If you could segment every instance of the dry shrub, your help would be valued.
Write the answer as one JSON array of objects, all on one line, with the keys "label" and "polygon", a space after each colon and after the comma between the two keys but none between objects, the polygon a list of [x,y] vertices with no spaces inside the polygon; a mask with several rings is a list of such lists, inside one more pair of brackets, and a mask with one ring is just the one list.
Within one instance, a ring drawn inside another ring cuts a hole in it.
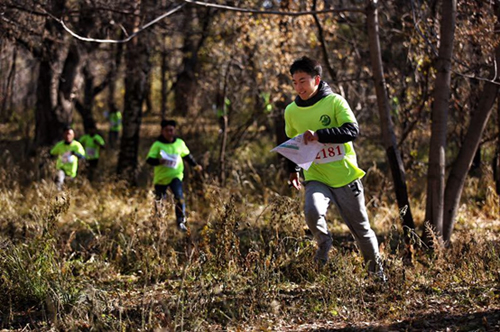
[{"label": "dry shrub", "polygon": [[[39,180],[26,187],[12,180],[0,184],[0,277],[0,293],[8,297],[0,303],[1,328],[20,328],[29,320],[37,322],[36,328],[123,330],[236,330],[243,326],[271,327],[294,318],[301,321],[364,322],[377,323],[403,321],[440,307],[449,306],[458,312],[467,312],[472,307],[488,308],[500,305],[496,291],[499,280],[500,262],[498,256],[498,220],[492,217],[498,210],[498,196],[472,180],[475,191],[464,191],[464,201],[477,197],[459,212],[459,221],[449,249],[436,244],[430,253],[415,233],[411,247],[404,244],[397,207],[382,189],[376,193],[378,184],[386,182],[381,171],[375,171],[366,194],[372,221],[379,237],[389,282],[385,285],[377,283],[366,272],[362,258],[344,228],[334,228],[337,245],[331,250],[329,262],[321,268],[314,264],[315,241],[307,234],[302,209],[302,198],[285,187],[278,171],[263,172],[263,165],[237,161],[224,188],[214,179],[192,177],[193,184],[187,190],[189,235],[182,234],[175,228],[173,203],[171,197],[156,207],[149,187],[129,188],[126,183],[110,178],[95,185],[82,178],[68,185],[60,194],[50,181]],[[416,200],[412,206],[413,216],[424,216],[423,204]],[[0,178],[7,179],[7,174],[0,166]],[[405,261],[409,251],[412,258],[412,265]]]}]

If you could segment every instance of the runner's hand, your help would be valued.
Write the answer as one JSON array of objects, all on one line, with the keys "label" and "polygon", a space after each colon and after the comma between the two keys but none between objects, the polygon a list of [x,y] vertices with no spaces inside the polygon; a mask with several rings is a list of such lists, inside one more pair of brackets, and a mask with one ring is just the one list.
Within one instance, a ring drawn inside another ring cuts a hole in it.
[{"label": "runner's hand", "polygon": [[308,130],[303,133],[304,142],[307,145],[308,142],[317,141],[318,141],[319,138],[317,133],[311,130]]},{"label": "runner's hand", "polygon": [[202,165],[198,164],[199,165],[194,166],[194,170],[198,172],[201,172],[203,169]]},{"label": "runner's hand", "polygon": [[291,186],[298,190],[300,190],[301,189],[300,176],[298,172],[292,172],[294,173],[290,173],[289,180]]}]

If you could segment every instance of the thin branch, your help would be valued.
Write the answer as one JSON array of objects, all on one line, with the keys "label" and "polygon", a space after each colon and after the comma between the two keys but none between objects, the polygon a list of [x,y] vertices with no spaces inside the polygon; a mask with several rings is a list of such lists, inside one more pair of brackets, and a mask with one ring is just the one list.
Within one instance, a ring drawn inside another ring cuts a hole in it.
[{"label": "thin branch", "polygon": [[209,7],[233,11],[256,14],[278,15],[291,16],[313,15],[330,13],[351,12],[355,12],[364,13],[364,9],[356,8],[346,8],[332,9],[317,11],[286,12],[276,11],[271,11],[248,9],[222,5],[206,3],[200,1],[184,0],[184,3],[151,21],[126,38],[121,40],[103,39],[98,39],[80,36],[67,27],[63,20],[55,17],[44,9],[45,13],[61,24],[63,28],[75,38],[83,41],[101,43],[125,43],[129,41],[141,32],[163,19],[178,11],[180,9],[187,3],[199,6]]},{"label": "thin branch", "polygon": [[[321,47],[324,60],[328,71],[332,80],[336,80],[337,76],[337,74],[331,65],[329,60],[327,46],[326,41],[324,37],[324,33],[323,28],[317,14],[312,15],[316,24],[318,31],[318,37],[321,43]],[[312,10],[314,11],[316,10],[317,0],[313,0]]]},{"label": "thin branch", "polygon": [[62,19],[61,20],[51,15],[51,17],[60,23],[65,30],[69,33],[75,38],[83,41],[101,43],[125,43],[129,41],[140,33],[161,20],[171,15],[181,9],[185,4],[182,4],[169,11],[149,22],[143,26],[138,30],[127,37],[127,38],[119,40],[105,39],[97,39],[85,37],[79,35],[74,32],[67,27]]},{"label": "thin branch", "polygon": [[12,20],[9,19],[4,16],[0,16],[1,19],[8,24],[17,28],[23,32],[30,34],[28,35],[33,35],[39,37],[43,37],[43,33],[33,30],[27,27],[16,21]]},{"label": "thin branch", "polygon": [[[131,10],[121,10],[109,7],[92,7],[92,10],[95,11],[99,11],[110,12],[118,14],[127,15],[135,15],[133,11]],[[72,10],[67,13],[72,15],[80,13],[82,11],[78,10]]]},{"label": "thin branch", "polygon": [[[433,54],[437,57],[438,53],[435,47],[432,43],[427,37],[425,33],[418,27],[418,23],[416,17],[414,0],[410,0],[411,4],[413,16],[413,22],[415,29],[418,33],[424,40],[427,45],[431,48]],[[457,75],[465,78],[474,79],[487,82],[498,85],[500,85],[500,83],[494,80],[489,79],[465,74],[457,71],[451,70],[451,72]],[[465,67],[469,69],[471,67],[461,61],[454,56],[452,56],[452,61]],[[496,66],[496,62],[494,65]],[[495,77],[496,79],[496,74]]]},{"label": "thin branch", "polygon": [[366,11],[361,8],[344,8],[332,9],[317,11],[305,11],[295,12],[273,11],[264,10],[248,9],[242,8],[223,5],[208,3],[199,1],[191,0],[184,0],[185,3],[201,6],[216,8],[226,10],[246,13],[259,14],[275,15],[290,16],[296,16],[311,15],[331,13],[352,12],[364,13]]},{"label": "thin branch", "polygon": [[9,9],[14,9],[23,12],[28,13],[35,16],[39,16],[46,17],[47,15],[47,13],[41,12],[34,10],[28,9],[24,7],[13,4],[8,4],[7,7]]},{"label": "thin branch", "polygon": [[473,79],[486,82],[497,85],[500,85],[500,82],[485,78],[481,77],[474,76],[472,75],[468,75],[452,70],[451,72],[459,76],[470,79]]}]

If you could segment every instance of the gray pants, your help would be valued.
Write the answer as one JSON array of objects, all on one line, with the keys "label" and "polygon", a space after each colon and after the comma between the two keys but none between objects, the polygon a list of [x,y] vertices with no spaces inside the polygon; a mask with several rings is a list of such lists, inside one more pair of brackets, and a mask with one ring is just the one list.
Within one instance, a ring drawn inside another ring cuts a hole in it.
[{"label": "gray pants", "polygon": [[65,182],[71,181],[74,179],[70,176],[66,175],[64,171],[60,169],[58,169],[54,181],[58,190],[62,190],[64,183]]},{"label": "gray pants", "polygon": [[306,183],[305,214],[307,224],[316,239],[318,246],[315,259],[326,262],[328,258],[328,253],[332,245],[332,239],[328,229],[325,217],[331,201],[335,203],[343,220],[350,230],[358,245],[370,272],[374,272],[380,268],[380,258],[377,238],[374,232],[371,228],[366,211],[363,185],[359,179],[343,187],[338,188],[334,188],[317,181],[310,181]]},{"label": "gray pants", "polygon": [[63,185],[65,180],[66,175],[64,171],[59,169],[56,174],[55,180],[55,184],[56,184],[58,190],[62,190]]}]

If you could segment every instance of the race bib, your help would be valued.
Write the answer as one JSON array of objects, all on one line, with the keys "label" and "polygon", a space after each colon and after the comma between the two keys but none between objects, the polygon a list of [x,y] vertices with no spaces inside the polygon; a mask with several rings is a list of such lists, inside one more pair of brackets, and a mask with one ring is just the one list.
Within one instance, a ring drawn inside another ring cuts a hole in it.
[{"label": "race bib", "polygon": [[180,156],[177,154],[170,154],[166,153],[163,151],[160,152],[162,158],[164,161],[163,166],[175,169],[178,165],[179,164]]},{"label": "race bib", "polygon": [[94,148],[87,147],[86,149],[86,153],[87,157],[90,157],[91,158],[96,156],[96,149]]},{"label": "race bib", "polygon": [[324,148],[320,150],[317,155],[315,161],[316,164],[322,164],[337,161],[344,159],[345,155],[345,145],[343,144],[337,144],[332,143],[328,144],[324,144]]},{"label": "race bib", "polygon": [[71,163],[73,162],[75,157],[71,154],[71,151],[68,151],[63,154],[61,159],[62,163]]}]

